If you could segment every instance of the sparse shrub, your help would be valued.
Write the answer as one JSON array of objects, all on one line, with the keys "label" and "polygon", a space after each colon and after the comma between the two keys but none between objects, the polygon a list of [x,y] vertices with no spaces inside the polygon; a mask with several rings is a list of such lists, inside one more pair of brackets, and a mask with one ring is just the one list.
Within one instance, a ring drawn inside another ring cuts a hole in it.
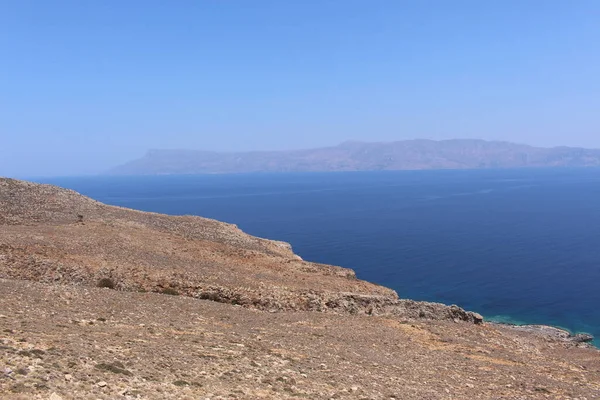
[{"label": "sparse shrub", "polygon": [[20,382],[13,385],[10,389],[13,393],[20,393],[27,392],[28,388],[26,387],[24,383]]},{"label": "sparse shrub", "polygon": [[39,390],[48,390],[50,389],[49,386],[42,382],[37,382],[33,384],[34,387]]},{"label": "sparse shrub", "polygon": [[129,376],[130,376],[134,375],[129,371],[125,369],[123,364],[119,362],[115,362],[111,364],[105,363],[96,364],[95,367],[97,369],[110,372],[117,374],[121,374]]},{"label": "sparse shrub", "polygon": [[162,295],[163,294],[170,295],[174,295],[176,296],[180,294],[178,291],[172,288],[165,288],[161,290]]},{"label": "sparse shrub", "polygon": [[97,287],[101,288],[105,288],[114,289],[116,285],[114,281],[112,279],[108,278],[103,278],[99,280],[97,284]]},{"label": "sparse shrub", "polygon": [[43,350],[39,349],[32,349],[31,351],[30,349],[30,353],[34,355],[39,358],[45,354],[45,353]]},{"label": "sparse shrub", "polygon": [[83,223],[84,217],[83,215],[79,214],[77,216],[77,222],[79,223]]},{"label": "sparse shrub", "polygon": [[178,380],[173,382],[173,385],[181,387],[184,386],[189,386],[190,384],[186,381],[182,380]]}]

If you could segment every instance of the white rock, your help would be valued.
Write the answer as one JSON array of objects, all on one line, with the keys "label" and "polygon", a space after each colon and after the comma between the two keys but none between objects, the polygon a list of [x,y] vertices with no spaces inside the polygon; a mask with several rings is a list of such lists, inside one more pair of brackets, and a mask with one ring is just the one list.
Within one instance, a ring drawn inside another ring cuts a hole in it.
[{"label": "white rock", "polygon": [[107,385],[108,384],[104,381],[100,381],[102,382],[98,382],[97,385],[99,387],[106,387]]},{"label": "white rock", "polygon": [[56,393],[54,392],[50,395],[49,400],[63,400],[63,398],[59,395]]}]

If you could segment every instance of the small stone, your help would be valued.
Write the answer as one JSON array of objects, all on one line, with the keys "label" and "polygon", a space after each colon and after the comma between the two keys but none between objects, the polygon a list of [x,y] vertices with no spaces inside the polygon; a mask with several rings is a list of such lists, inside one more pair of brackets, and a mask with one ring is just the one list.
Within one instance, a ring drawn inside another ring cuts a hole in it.
[{"label": "small stone", "polygon": [[100,381],[102,382],[98,382],[97,385],[99,387],[106,387],[107,385],[108,384],[104,381]]},{"label": "small stone", "polygon": [[56,393],[54,392],[49,396],[49,400],[63,400],[63,398],[59,395]]},{"label": "small stone", "polygon": [[66,374],[65,373],[64,378],[67,381],[71,381],[73,378],[74,377],[70,374]]},{"label": "small stone", "polygon": [[474,385],[470,383],[466,383],[466,386],[470,388],[474,388]]},{"label": "small stone", "polygon": [[479,324],[483,323],[484,319],[479,313],[474,313],[476,312],[472,313],[474,322],[475,324]]},{"label": "small stone", "polygon": [[351,392],[357,392],[359,389],[359,387],[357,386],[353,386],[350,388]]}]

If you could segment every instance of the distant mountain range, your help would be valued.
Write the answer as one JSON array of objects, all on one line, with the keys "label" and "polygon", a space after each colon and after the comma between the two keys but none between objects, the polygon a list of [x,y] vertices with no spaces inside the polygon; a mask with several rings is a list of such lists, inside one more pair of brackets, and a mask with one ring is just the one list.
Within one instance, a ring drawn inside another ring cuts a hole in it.
[{"label": "distant mountain range", "polygon": [[135,175],[226,173],[263,172],[354,171],[391,170],[512,168],[531,167],[567,167],[600,166],[600,149],[591,149],[564,147],[544,148],[506,142],[460,139],[438,141],[428,140],[410,140],[391,142],[345,142],[337,146],[301,150],[236,152],[226,153],[191,150],[151,150],[143,157],[112,169],[109,173]]}]

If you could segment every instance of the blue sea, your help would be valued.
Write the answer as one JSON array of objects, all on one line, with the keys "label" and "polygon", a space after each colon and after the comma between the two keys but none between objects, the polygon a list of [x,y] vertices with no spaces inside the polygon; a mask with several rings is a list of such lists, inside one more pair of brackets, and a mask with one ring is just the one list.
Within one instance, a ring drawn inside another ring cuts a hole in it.
[{"label": "blue sea", "polygon": [[600,169],[527,169],[516,170],[359,172],[339,173],[301,173],[177,176],[56,178],[42,181],[70,188],[109,204],[175,215],[192,214],[234,223],[247,232],[257,236],[290,242],[297,254],[308,260],[353,268],[360,278],[394,288],[401,297],[454,304],[479,312],[489,319],[506,322],[548,324],[566,328],[574,332],[588,332],[600,337]]}]

